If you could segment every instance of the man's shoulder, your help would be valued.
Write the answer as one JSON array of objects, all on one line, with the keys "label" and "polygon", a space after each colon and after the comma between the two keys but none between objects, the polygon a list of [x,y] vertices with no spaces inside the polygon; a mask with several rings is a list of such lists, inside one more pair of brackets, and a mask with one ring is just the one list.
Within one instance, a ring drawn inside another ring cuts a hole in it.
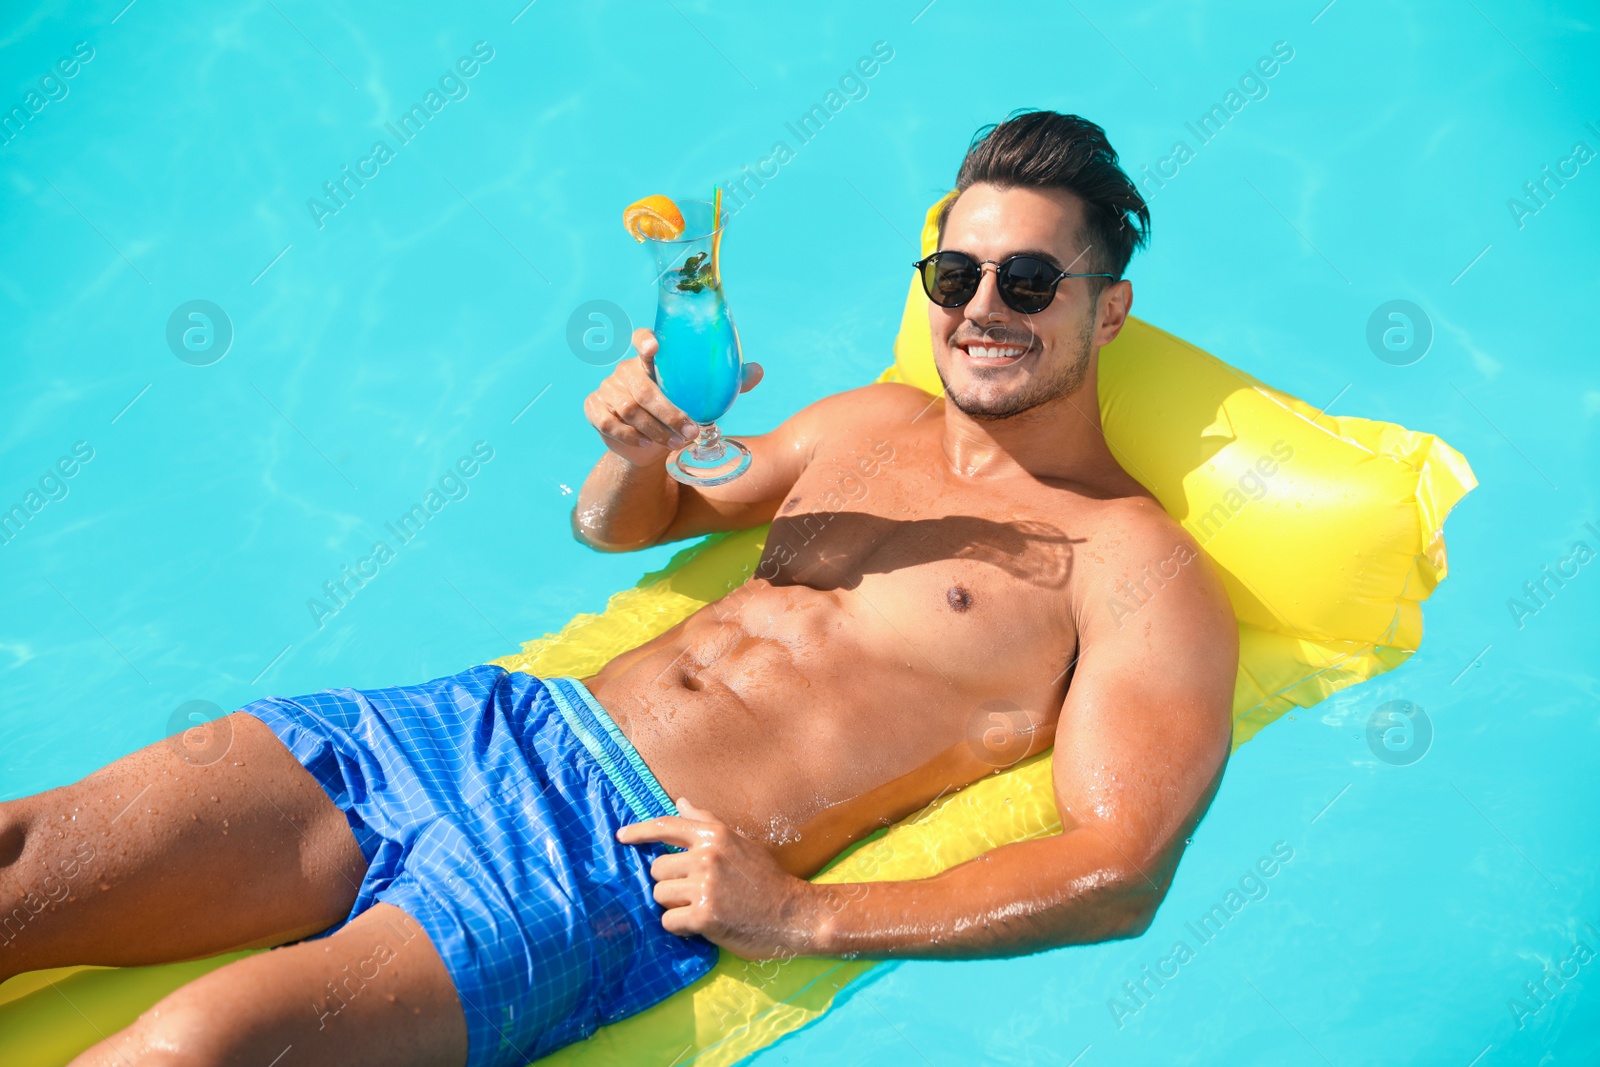
[{"label": "man's shoulder", "polygon": [[1079,618],[1088,624],[1097,619],[1111,625],[1089,627],[1102,636],[1121,630],[1136,612],[1148,624],[1156,626],[1174,640],[1207,647],[1201,636],[1212,631],[1224,642],[1231,640],[1233,612],[1220,572],[1192,534],[1151,495],[1120,496],[1100,502],[1098,519],[1092,523],[1074,555],[1075,600],[1083,610]]},{"label": "man's shoulder", "polygon": [[809,456],[814,455],[819,446],[837,447],[862,440],[863,435],[890,436],[894,428],[910,426],[931,406],[935,398],[917,388],[899,383],[884,382],[869,384],[825,396],[805,406],[786,421],[784,431],[795,444]]},{"label": "man's shoulder", "polygon": [[1165,537],[1175,532],[1184,532],[1182,525],[1168,513],[1153,495],[1141,488],[1136,491],[1122,492],[1097,501],[1098,522],[1103,527],[1116,530],[1129,538]]},{"label": "man's shoulder", "polygon": [[816,420],[841,426],[862,418],[887,419],[906,412],[912,417],[938,399],[916,387],[896,382],[876,382],[825,396],[804,409]]},{"label": "man's shoulder", "polygon": [[1142,491],[1112,496],[1095,502],[1088,532],[1098,560],[1110,566],[1121,567],[1132,561],[1146,562],[1156,553],[1170,555],[1181,550],[1190,555],[1198,554],[1199,545],[1182,524],[1165,510],[1155,497]]}]

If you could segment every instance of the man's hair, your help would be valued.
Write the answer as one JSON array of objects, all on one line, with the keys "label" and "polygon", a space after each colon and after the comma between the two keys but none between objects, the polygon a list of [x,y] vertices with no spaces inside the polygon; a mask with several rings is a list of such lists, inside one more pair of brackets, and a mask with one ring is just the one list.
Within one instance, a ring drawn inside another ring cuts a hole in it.
[{"label": "man's hair", "polygon": [[[1027,109],[1011,113],[1006,121],[981,128],[973,138],[956,178],[958,193],[979,182],[1001,187],[1060,189],[1071,192],[1083,202],[1085,219],[1083,236],[1089,248],[1088,256],[1066,269],[1084,272],[1110,272],[1120,279],[1134,251],[1148,242],[1150,219],[1148,207],[1136,187],[1118,165],[1118,157],[1100,126],[1079,116]],[[956,198],[950,198],[937,218],[941,242],[945,222]],[[1104,279],[1090,279],[1095,294],[1109,283]]]}]

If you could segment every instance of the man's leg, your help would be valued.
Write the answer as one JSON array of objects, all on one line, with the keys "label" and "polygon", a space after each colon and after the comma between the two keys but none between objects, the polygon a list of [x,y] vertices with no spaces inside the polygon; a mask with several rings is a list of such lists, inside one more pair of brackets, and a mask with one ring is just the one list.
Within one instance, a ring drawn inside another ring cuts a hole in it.
[{"label": "man's leg", "polygon": [[467,1061],[468,1039],[464,1014],[446,967],[421,927],[401,909],[380,902],[332,936],[240,960],[201,977],[170,994],[128,1027],[80,1055],[70,1067],[221,1067],[227,1065],[318,1067],[458,1067]]},{"label": "man's leg", "polygon": [[259,719],[236,713],[191,731],[185,740],[167,739],[118,760],[74,784],[0,805],[0,980],[27,970],[82,964],[128,966],[197,958],[232,949],[281,944],[325,929],[348,915],[367,865],[348,822],[315,779]]}]

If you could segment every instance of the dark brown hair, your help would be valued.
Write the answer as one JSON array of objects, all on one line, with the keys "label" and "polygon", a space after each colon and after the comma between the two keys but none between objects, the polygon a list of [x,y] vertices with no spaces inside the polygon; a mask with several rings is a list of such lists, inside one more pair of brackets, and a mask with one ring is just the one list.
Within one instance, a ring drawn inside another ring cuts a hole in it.
[{"label": "dark brown hair", "polygon": [[[1079,116],[1027,109],[1012,113],[1006,121],[981,128],[973,138],[955,181],[958,193],[979,182],[1006,188],[1016,187],[1064,189],[1076,195],[1084,204],[1084,234],[1090,253],[1071,270],[1110,272],[1120,279],[1135,249],[1148,243],[1150,219],[1147,203],[1117,163],[1117,154],[1100,126]],[[955,201],[954,197],[943,208],[937,221],[941,239],[945,222]],[[1103,279],[1090,279],[1096,293],[1108,283]]]}]

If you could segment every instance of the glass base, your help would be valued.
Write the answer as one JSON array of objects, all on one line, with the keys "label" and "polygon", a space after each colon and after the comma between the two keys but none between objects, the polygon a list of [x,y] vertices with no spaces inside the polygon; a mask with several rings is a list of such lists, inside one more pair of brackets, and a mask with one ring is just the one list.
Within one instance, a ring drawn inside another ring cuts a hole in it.
[{"label": "glass base", "polygon": [[677,482],[696,487],[709,487],[727,483],[742,475],[750,466],[752,458],[750,451],[742,442],[722,437],[714,424],[704,426],[696,441],[669,458],[666,465],[667,472]]}]

